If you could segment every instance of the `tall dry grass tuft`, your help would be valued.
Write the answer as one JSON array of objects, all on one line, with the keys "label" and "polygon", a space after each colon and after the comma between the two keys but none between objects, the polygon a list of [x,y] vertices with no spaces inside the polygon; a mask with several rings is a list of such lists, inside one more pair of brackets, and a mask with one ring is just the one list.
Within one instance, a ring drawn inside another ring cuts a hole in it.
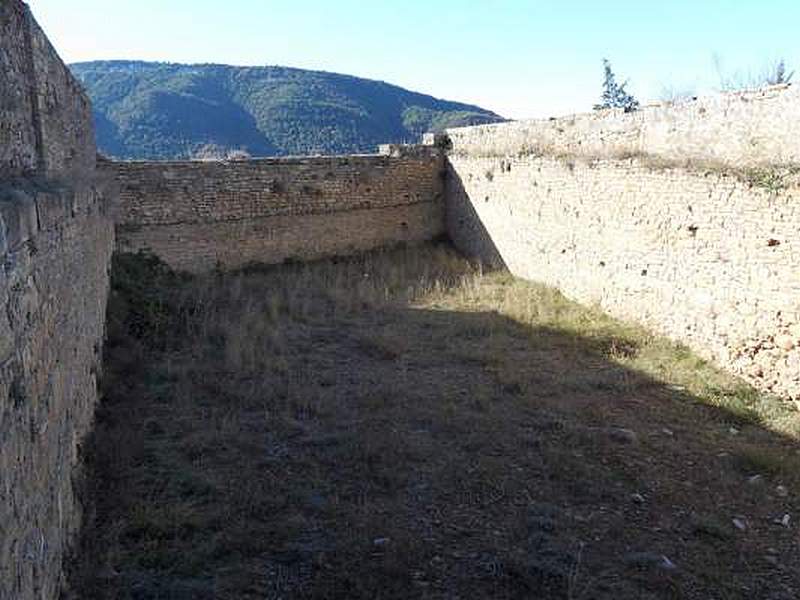
[{"label": "tall dry grass tuft", "polygon": [[449,248],[436,246],[371,253],[355,259],[291,265],[278,269],[255,266],[234,273],[217,273],[198,277],[186,282],[175,301],[193,356],[200,361],[208,352],[219,352],[231,372],[256,373],[270,368],[288,346],[283,329],[287,321],[320,325],[365,311],[404,306],[442,296],[449,290],[472,281],[480,274],[480,268],[464,260]]}]

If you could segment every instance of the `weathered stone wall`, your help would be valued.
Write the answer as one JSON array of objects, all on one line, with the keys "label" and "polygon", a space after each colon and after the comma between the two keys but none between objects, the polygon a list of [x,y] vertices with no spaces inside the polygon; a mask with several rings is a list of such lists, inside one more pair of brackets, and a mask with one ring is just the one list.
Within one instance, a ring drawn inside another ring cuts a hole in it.
[{"label": "weathered stone wall", "polygon": [[735,92],[700,98],[694,101],[650,105],[632,113],[624,113],[621,109],[601,111],[548,120],[533,120],[448,130],[455,153],[471,156],[539,155],[550,156],[566,155],[573,156],[613,158],[641,155],[654,155],[682,162],[719,162],[736,165],[740,168],[749,166],[800,163],[800,86],[782,85],[755,91]]},{"label": "weathered stone wall", "polygon": [[95,150],[88,102],[22,3],[16,0],[0,2],[0,182],[0,599],[28,600],[58,598],[62,577],[62,559],[81,520],[73,489],[73,473],[78,461],[78,445],[90,428],[97,398],[96,383],[103,337],[110,254],[113,246],[113,228],[105,210],[105,200],[96,183],[93,173]]},{"label": "weathered stone wall", "polygon": [[[504,263],[515,275],[553,285],[575,300],[600,306],[616,317],[637,321],[686,344],[763,389],[800,401],[800,188],[796,174],[764,167],[756,176],[738,166],[744,144],[731,143],[730,155],[714,150],[715,168],[677,167],[657,155],[674,158],[676,150],[651,145],[644,157],[623,160],[595,157],[600,151],[615,156],[617,148],[597,144],[590,152],[543,156],[528,151],[540,143],[539,130],[551,126],[540,122],[523,135],[524,124],[450,130],[452,145],[446,194],[448,231],[459,249],[493,262]],[[728,105],[743,101],[731,96],[698,105],[724,105],[732,122],[724,126],[724,114],[698,113],[697,106],[689,108],[689,117],[701,123],[686,125],[686,140],[675,139],[675,147],[702,155],[699,132],[704,120],[720,123],[720,137],[735,137],[737,113]],[[592,123],[583,146],[601,139],[588,134],[612,129],[629,118],[632,132],[654,114],[635,115],[588,115],[576,118],[576,123]],[[795,100],[785,113],[800,111],[800,99],[795,92],[768,92],[761,101],[783,107],[789,97]],[[751,128],[764,132],[797,127],[777,112]],[[787,138],[772,150],[781,163],[796,157]],[[709,129],[709,150],[718,146]]]},{"label": "weathered stone wall", "polygon": [[34,84],[32,58],[29,41],[29,18],[27,10],[22,2],[13,1],[9,2],[3,1],[0,5],[0,80],[2,84],[0,88],[0,177],[8,177],[35,170],[38,164],[37,141],[33,118]]},{"label": "weathered stone wall", "polygon": [[[150,249],[176,268],[191,271],[328,256],[435,237],[446,229],[460,249],[507,266],[516,274],[553,285],[580,301],[598,304],[616,316],[636,320],[687,344],[763,388],[800,400],[800,184],[789,168],[776,172],[772,166],[800,163],[800,89],[783,87],[706,99],[679,106],[656,106],[628,115],[612,111],[559,119],[450,130],[453,146],[448,166],[436,149],[387,146],[382,156],[320,157],[220,163],[104,163],[105,178],[114,180],[122,195],[114,206],[120,250]],[[90,104],[21,1],[0,1],[0,284],[0,599],[36,600],[58,598],[64,555],[81,520],[72,485],[80,443],[91,426],[95,405],[114,229],[107,213],[108,198],[97,182]]]},{"label": "weathered stone wall", "polygon": [[80,85],[60,59],[44,33],[34,20],[30,17],[30,40],[34,79],[35,123],[37,130],[40,160],[39,171],[51,177],[81,177],[94,170],[97,152],[96,148],[91,103]]},{"label": "weathered stone wall", "polygon": [[0,598],[29,599],[58,598],[62,559],[80,522],[80,511],[74,498],[72,475],[78,460],[78,445],[90,428],[97,399],[96,382],[101,358],[110,254],[113,243],[113,230],[103,208],[103,197],[91,186],[43,189],[32,186],[0,193],[0,237],[5,236],[0,255],[3,267],[0,273]]},{"label": "weathered stone wall", "polygon": [[0,135],[0,177],[10,177],[33,173],[62,177],[75,173],[84,173],[94,168],[96,152],[90,102],[68,69],[61,61],[25,5],[17,0],[4,0],[0,5]]},{"label": "weathered stone wall", "polygon": [[444,232],[443,159],[435,149],[386,147],[386,155],[269,159],[234,162],[143,162],[109,163],[104,166],[119,185],[120,201],[116,216],[118,248],[125,251],[150,250],[175,268],[188,271],[208,270],[218,265],[232,269],[252,262],[275,263],[293,259],[305,260],[366,250],[396,243],[428,240]]}]

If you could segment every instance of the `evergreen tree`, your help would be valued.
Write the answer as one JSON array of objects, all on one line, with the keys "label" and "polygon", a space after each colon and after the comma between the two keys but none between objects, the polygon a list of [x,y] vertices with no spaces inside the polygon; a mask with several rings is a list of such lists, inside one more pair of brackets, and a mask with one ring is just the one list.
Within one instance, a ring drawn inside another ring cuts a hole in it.
[{"label": "evergreen tree", "polygon": [[795,72],[793,71],[787,73],[786,63],[784,59],[780,59],[765,77],[765,81],[767,85],[785,84],[790,82]]},{"label": "evergreen tree", "polygon": [[611,68],[610,62],[606,59],[603,59],[604,71],[605,74],[603,87],[602,102],[594,106],[595,111],[610,108],[623,108],[625,112],[631,112],[639,109],[639,102],[630,94],[626,91],[627,81],[621,84],[617,84],[615,75]]}]

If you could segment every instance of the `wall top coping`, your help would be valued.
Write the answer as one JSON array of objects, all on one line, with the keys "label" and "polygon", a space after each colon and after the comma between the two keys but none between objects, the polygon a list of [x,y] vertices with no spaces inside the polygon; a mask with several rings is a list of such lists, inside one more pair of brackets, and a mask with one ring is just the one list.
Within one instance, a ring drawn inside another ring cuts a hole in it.
[{"label": "wall top coping", "polygon": [[[723,108],[736,102],[747,103],[773,100],[777,98],[791,99],[800,103],[800,86],[787,83],[753,89],[747,89],[690,97],[673,101],[654,101],[644,104],[636,111],[627,112],[623,109],[617,108],[568,113],[557,116],[512,120],[503,122],[452,128],[446,129],[446,135],[451,136],[472,131],[487,131],[506,128],[510,125],[549,125],[577,120],[586,121],[604,121],[625,120],[632,122],[647,120],[651,115],[666,111],[673,113],[693,113],[694,109],[712,106]],[[425,134],[426,143],[434,144],[433,134]]]},{"label": "wall top coping", "polygon": [[435,155],[435,149],[427,146],[417,145],[402,145],[389,144],[381,146],[381,152],[368,154],[319,155],[270,157],[255,157],[246,159],[220,160],[197,159],[181,160],[119,160],[106,158],[98,162],[98,167],[102,168],[110,165],[116,167],[120,166],[143,167],[151,166],[168,167],[201,167],[250,166],[254,167],[275,165],[280,166],[333,163],[345,161],[368,162],[383,162],[388,159],[403,158],[423,158]]},{"label": "wall top coping", "polygon": [[447,130],[450,147],[456,154],[495,156],[519,154],[540,154],[609,157],[621,157],[633,155],[652,155],[678,160],[702,160],[739,166],[790,165],[800,164],[800,86],[785,84],[754,90],[745,90],[689,99],[682,101],[653,103],[628,113],[621,109],[609,109],[571,115],[558,118],[526,120],[451,129]]}]

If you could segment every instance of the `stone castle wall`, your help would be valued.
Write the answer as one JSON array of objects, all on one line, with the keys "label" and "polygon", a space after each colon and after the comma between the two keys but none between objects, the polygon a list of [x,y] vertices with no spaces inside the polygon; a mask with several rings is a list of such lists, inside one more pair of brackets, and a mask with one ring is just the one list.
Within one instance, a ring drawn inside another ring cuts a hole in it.
[{"label": "stone castle wall", "polygon": [[[90,103],[20,0],[0,2],[0,271],[0,597],[26,600],[58,598],[64,557],[81,521],[73,487],[80,444],[92,425],[103,340],[110,256],[116,240],[122,251],[151,250],[177,269],[193,271],[332,256],[449,234],[460,249],[506,267],[517,275],[555,286],[581,302],[596,303],[618,317],[635,320],[686,344],[764,389],[800,400],[800,181],[793,166],[800,162],[800,89],[784,87],[722,96],[676,106],[654,106],[632,114],[610,111],[550,121],[534,121],[451,130],[449,161],[435,148],[389,146],[376,156],[320,157],[224,162],[104,163],[98,178]],[[113,180],[118,201],[98,182]]]},{"label": "stone castle wall", "polygon": [[62,177],[93,171],[96,153],[90,101],[68,69],[61,61],[45,35],[24,4],[18,0],[0,2],[0,79],[4,83],[0,89],[0,177],[6,178],[35,173],[55,177]]},{"label": "stone castle wall", "polygon": [[485,156],[528,155],[618,158],[642,155],[654,155],[681,163],[721,163],[734,165],[740,168],[750,166],[800,163],[800,86],[781,85],[759,90],[721,94],[678,103],[663,103],[646,106],[632,113],[624,113],[621,109],[600,111],[555,119],[522,121],[448,130],[455,153],[470,156]]},{"label": "stone castle wall", "polygon": [[428,240],[444,233],[443,160],[436,150],[391,147],[385,155],[270,159],[228,162],[144,162],[110,163],[104,166],[119,186],[120,200],[116,218],[118,246],[123,251],[149,250],[177,269],[195,272],[219,267],[234,268],[254,262],[279,263],[288,260],[305,260],[352,253],[397,243]]},{"label": "stone castle wall", "polygon": [[[800,138],[789,139],[779,133],[799,126],[783,117],[800,112],[800,97],[795,90],[769,90],[762,95],[729,95],[678,108],[649,109],[642,114],[597,113],[553,122],[514,123],[448,131],[452,144],[446,193],[448,233],[460,249],[491,262],[503,263],[516,275],[555,286],[570,297],[587,304],[596,303],[616,317],[636,321],[685,344],[764,390],[800,401],[800,182],[791,169],[769,167],[770,159],[782,164],[797,158]],[[669,145],[660,146],[646,132],[651,123],[660,123],[668,114],[678,129]],[[769,151],[747,157],[741,155],[755,131],[776,133]],[[675,159],[679,150],[713,162],[679,166]],[[647,151],[629,159],[619,159],[620,145]],[[744,110],[759,120],[738,122]],[[573,120],[583,134],[568,134]],[[559,128],[565,131],[554,147],[552,143]],[[553,155],[531,148],[557,148]]]},{"label": "stone castle wall", "polygon": [[45,38],[24,4],[16,0],[0,2],[0,162],[0,598],[25,600],[57,598],[62,579],[62,560],[80,523],[80,510],[72,487],[80,442],[90,429],[97,399],[96,382],[100,366],[113,229],[105,210],[105,199],[93,176],[95,152],[89,102]]},{"label": "stone castle wall", "polygon": [[0,88],[0,177],[8,177],[35,170],[38,163],[36,134],[33,121],[33,82],[32,63],[29,42],[29,19],[27,10],[21,2],[1,2],[0,8],[0,74],[3,84]]}]

